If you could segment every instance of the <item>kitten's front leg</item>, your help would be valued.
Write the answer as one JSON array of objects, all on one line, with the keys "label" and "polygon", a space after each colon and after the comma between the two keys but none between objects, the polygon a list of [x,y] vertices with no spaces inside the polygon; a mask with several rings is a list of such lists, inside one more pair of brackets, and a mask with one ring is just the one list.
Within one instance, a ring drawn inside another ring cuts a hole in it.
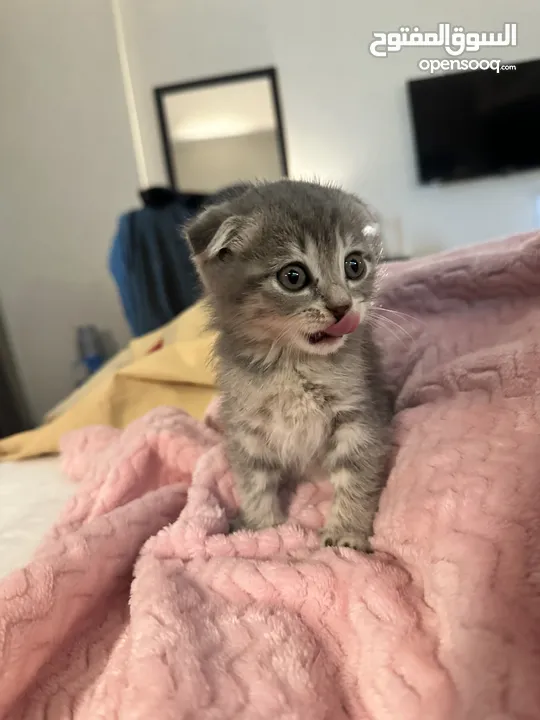
[{"label": "kitten's front leg", "polygon": [[237,445],[229,448],[229,456],[240,498],[240,514],[234,524],[233,529],[247,528],[257,530],[282,524],[287,519],[281,507],[278,494],[282,483],[282,473],[280,468],[272,464],[263,455],[249,453],[246,448]]},{"label": "kitten's front leg", "polygon": [[236,475],[237,485],[240,496],[240,515],[235,525],[237,529],[244,527],[249,529],[258,530],[279,525],[285,522],[286,518],[280,505],[278,494],[281,483],[281,474],[274,470],[267,468],[248,471]]},{"label": "kitten's front leg", "polygon": [[334,498],[330,513],[322,533],[322,544],[328,546],[337,546],[350,547],[367,552],[371,552],[369,541],[372,532],[374,519],[383,487],[386,456],[386,439],[368,431],[361,424],[349,423],[339,427],[335,432],[331,449],[325,465],[330,471],[330,479],[334,488]]}]

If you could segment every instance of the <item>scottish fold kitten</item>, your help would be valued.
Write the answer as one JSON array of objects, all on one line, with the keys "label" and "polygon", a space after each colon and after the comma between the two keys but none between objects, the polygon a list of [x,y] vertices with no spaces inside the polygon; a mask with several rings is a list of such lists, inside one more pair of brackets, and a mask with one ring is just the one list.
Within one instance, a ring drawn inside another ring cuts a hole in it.
[{"label": "scottish fold kitten", "polygon": [[285,180],[239,188],[200,214],[186,230],[218,334],[216,355],[228,454],[241,497],[241,523],[256,530],[284,522],[285,516],[278,497],[279,488],[289,479],[301,480],[319,469],[329,473],[336,494],[321,538],[324,545],[348,546],[368,551],[373,520],[385,479],[385,463],[389,446],[390,409],[379,375],[378,358],[367,317],[374,292],[375,269],[381,249],[377,225],[370,211],[358,198],[333,187]]}]

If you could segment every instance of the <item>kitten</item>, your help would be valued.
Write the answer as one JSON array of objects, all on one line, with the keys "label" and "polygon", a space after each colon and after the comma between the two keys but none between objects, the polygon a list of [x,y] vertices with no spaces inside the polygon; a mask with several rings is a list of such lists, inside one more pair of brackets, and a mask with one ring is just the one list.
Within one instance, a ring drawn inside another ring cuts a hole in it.
[{"label": "kitten", "polygon": [[216,351],[228,456],[237,481],[241,502],[241,519],[245,527],[257,529],[278,525],[286,520],[277,492],[288,479],[302,480],[318,469],[329,473],[335,492],[332,508],[321,538],[324,545],[348,546],[368,551],[372,525],[385,479],[385,466],[389,445],[390,408],[379,376],[378,357],[366,317],[374,294],[375,269],[381,248],[377,225],[367,207],[354,196],[332,187],[286,180],[238,188],[218,205],[210,206],[187,227],[186,234],[205,289],[218,336]]}]

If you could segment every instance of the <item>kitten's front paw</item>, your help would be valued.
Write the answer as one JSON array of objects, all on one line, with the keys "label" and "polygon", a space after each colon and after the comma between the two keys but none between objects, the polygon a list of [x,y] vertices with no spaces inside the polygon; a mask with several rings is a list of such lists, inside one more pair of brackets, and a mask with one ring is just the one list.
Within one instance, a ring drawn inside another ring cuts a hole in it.
[{"label": "kitten's front paw", "polygon": [[369,536],[364,533],[355,533],[339,527],[328,527],[323,529],[321,537],[321,542],[322,546],[331,547],[348,547],[368,554],[373,552],[369,542]]}]

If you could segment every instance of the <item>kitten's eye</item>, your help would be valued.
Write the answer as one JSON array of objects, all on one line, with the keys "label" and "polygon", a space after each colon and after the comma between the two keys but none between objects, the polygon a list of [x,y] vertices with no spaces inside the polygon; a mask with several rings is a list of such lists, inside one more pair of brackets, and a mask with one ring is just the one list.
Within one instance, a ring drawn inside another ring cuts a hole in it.
[{"label": "kitten's eye", "polygon": [[345,273],[347,278],[351,280],[359,280],[367,273],[367,266],[363,256],[359,253],[352,253],[345,259]]},{"label": "kitten's eye", "polygon": [[277,278],[281,285],[286,289],[293,292],[301,290],[308,285],[310,279],[306,269],[301,264],[292,264],[287,266],[278,272]]}]

